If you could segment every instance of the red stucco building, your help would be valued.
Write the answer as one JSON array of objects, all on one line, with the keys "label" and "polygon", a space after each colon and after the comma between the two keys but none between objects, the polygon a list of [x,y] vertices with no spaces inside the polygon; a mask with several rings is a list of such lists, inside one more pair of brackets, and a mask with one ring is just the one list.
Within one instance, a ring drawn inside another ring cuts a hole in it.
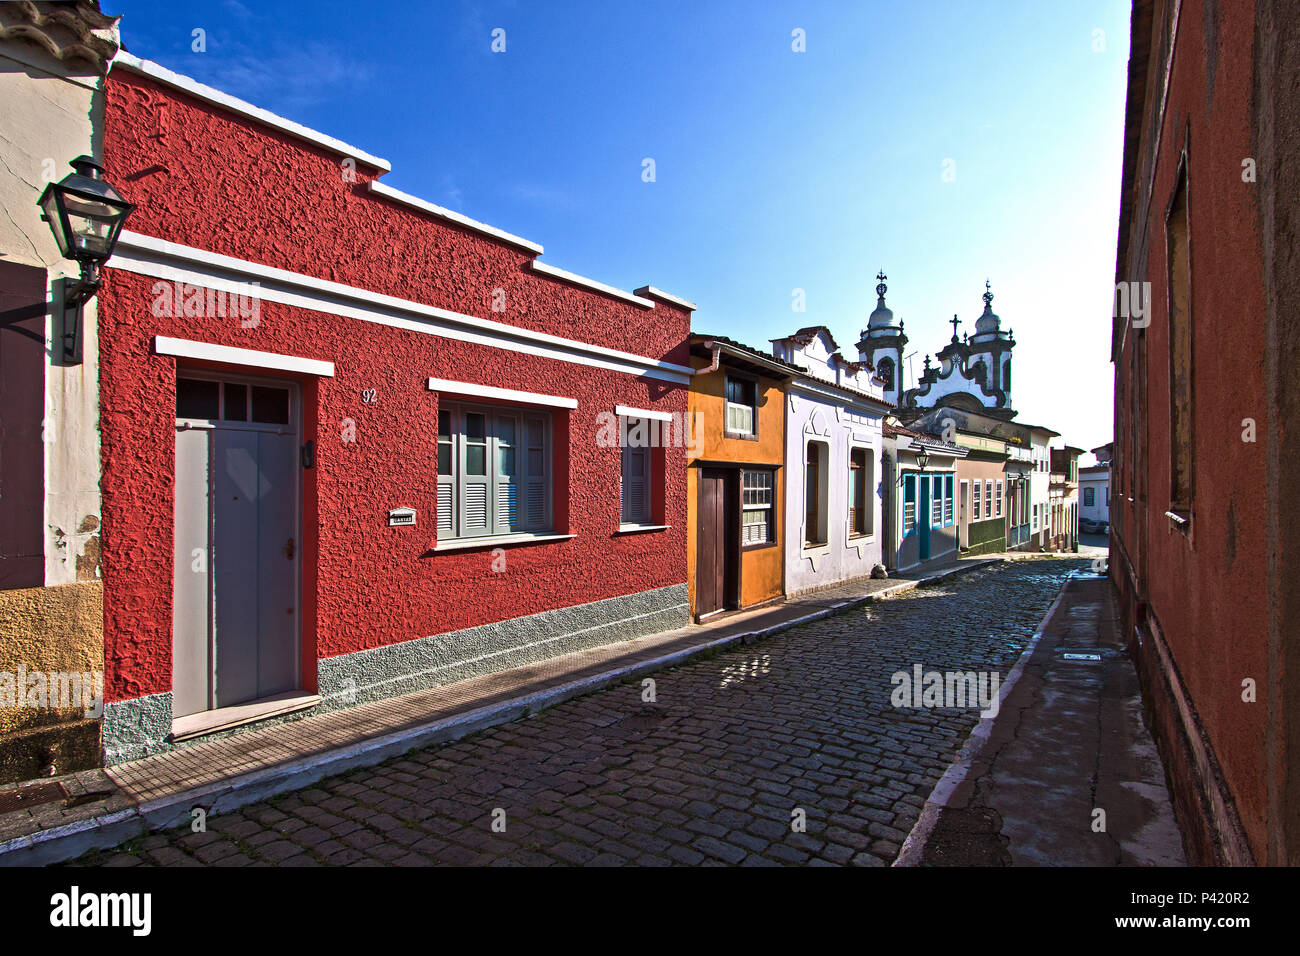
[{"label": "red stucco building", "polygon": [[689,303],[648,287],[629,293],[544,265],[539,245],[381,185],[387,162],[126,54],[117,59],[106,86],[104,164],[136,207],[99,293],[106,697],[105,759],[115,762],[255,720],[286,718],[440,684],[686,623],[685,454],[660,447],[634,457],[601,436],[609,421],[680,424],[687,409]]},{"label": "red stucco building", "polygon": [[1115,435],[1111,497],[1111,571],[1129,644],[1141,676],[1149,718],[1161,749],[1191,863],[1300,863],[1300,530],[1296,462],[1300,460],[1300,270],[1295,242],[1300,220],[1300,7],[1284,0],[1241,0],[1231,3],[1135,0],[1133,14],[1112,356],[1116,372]]}]

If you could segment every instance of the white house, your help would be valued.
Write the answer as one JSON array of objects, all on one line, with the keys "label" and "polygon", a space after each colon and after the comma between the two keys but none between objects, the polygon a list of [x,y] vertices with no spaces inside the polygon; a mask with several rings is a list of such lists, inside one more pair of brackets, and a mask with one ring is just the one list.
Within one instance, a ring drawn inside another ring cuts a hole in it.
[{"label": "white house", "polygon": [[1110,477],[1108,463],[1079,468],[1079,517],[1081,521],[1088,520],[1109,525],[1109,509]]},{"label": "white house", "polygon": [[785,593],[794,594],[869,575],[875,565],[882,563],[882,502],[880,484],[883,415],[891,408],[869,364],[844,359],[829,330],[821,326],[802,329],[787,338],[772,340],[775,357],[806,370],[806,374],[789,382],[786,404]]}]

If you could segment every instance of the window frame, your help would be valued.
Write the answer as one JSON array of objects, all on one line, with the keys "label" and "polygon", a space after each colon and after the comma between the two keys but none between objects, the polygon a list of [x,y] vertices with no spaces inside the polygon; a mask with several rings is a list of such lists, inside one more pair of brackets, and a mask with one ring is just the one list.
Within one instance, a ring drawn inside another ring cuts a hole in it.
[{"label": "window frame", "polygon": [[[805,439],[804,468],[804,521],[802,550],[814,550],[830,547],[830,516],[829,511],[830,481],[829,471],[831,452],[830,442],[823,438]],[[821,446],[815,463],[809,459],[814,453],[813,445]],[[815,466],[816,481],[810,480],[809,469]],[[820,537],[813,537],[814,533]]]},{"label": "window frame", "polygon": [[[450,445],[451,474],[445,475],[438,470],[435,527],[439,544],[510,536],[554,533],[554,470],[553,466],[554,418],[549,410],[528,406],[499,405],[439,400],[436,445]],[[470,447],[467,425],[469,415],[484,415],[485,474],[469,476],[467,467]],[[486,502],[484,527],[466,533],[469,487],[484,486]],[[512,485],[518,526],[511,527],[501,509],[503,489]],[[533,516],[529,504],[531,485],[542,486],[541,513]],[[512,451],[514,470],[508,473],[501,468],[502,450]],[[528,465],[533,451],[540,452],[541,474],[536,476]],[[513,440],[506,441],[501,424],[508,418],[514,426]],[[443,441],[441,413],[449,413],[449,440]],[[532,426],[540,422],[541,444],[534,444]],[[450,512],[444,510],[444,494],[450,495]]]},{"label": "window frame", "polygon": [[[739,543],[742,551],[756,550],[779,545],[776,534],[777,484],[777,469],[772,467],[745,467],[740,470],[740,498]],[[746,512],[766,511],[765,540],[749,543],[745,542]],[[749,475],[768,475],[768,483],[766,487],[747,488],[747,481]],[[747,503],[745,499],[747,491],[759,492],[766,491],[769,497],[767,503]]]},{"label": "window frame", "polygon": [[[724,411],[724,437],[746,441],[757,441],[759,433],[759,401],[760,393],[759,380],[755,377],[727,370],[724,377],[723,401]],[[751,430],[747,432],[738,431],[731,428],[730,419],[730,411],[733,404],[738,408],[749,408],[751,412]],[[748,405],[732,402],[730,398],[731,385],[733,381],[747,384],[753,391],[753,404]]]},{"label": "window frame", "polygon": [[[874,487],[875,483],[873,450],[872,446],[851,444],[849,448],[849,471],[847,519],[848,539],[870,538],[874,533]],[[857,490],[860,501],[855,501],[854,490],[854,475],[857,471]],[[855,512],[858,519],[855,526]],[[860,457],[861,465],[856,462]]]}]

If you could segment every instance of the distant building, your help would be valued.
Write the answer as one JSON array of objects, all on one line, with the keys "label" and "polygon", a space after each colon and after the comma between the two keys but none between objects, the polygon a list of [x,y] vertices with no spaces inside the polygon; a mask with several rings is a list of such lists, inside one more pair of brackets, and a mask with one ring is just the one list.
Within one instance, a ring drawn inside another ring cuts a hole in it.
[{"label": "distant building", "polygon": [[1109,527],[1110,468],[1107,464],[1079,467],[1079,517],[1081,522],[1088,521]]},{"label": "distant building", "polygon": [[[943,435],[950,430],[956,435],[986,436],[1000,443],[1005,457],[1002,462],[1003,493],[998,496],[996,482],[993,487],[995,498],[1001,497],[1006,518],[1005,540],[1007,550],[1041,550],[1046,546],[1048,524],[1050,440],[1059,433],[1043,427],[993,417],[985,412],[974,412],[950,406],[928,410],[912,421],[911,427],[929,434]],[[993,516],[983,516],[989,500],[983,481],[998,479],[982,470],[979,475],[981,507],[976,518],[974,471],[966,468],[969,522],[991,520]],[[978,529],[974,539],[968,538],[963,546],[970,547],[969,541],[978,539],[985,529]]]},{"label": "distant building", "polygon": [[1044,548],[1049,551],[1078,552],[1078,458],[1083,450],[1070,446],[1058,449],[1052,449],[1050,454],[1051,464],[1049,487],[1050,500],[1048,533]]},{"label": "distant building", "polygon": [[909,428],[887,419],[883,428],[882,494],[886,528],[884,555],[886,566],[892,571],[906,571],[928,563],[941,564],[958,557],[958,536],[956,502],[956,463],[968,454],[968,449],[953,442]]}]

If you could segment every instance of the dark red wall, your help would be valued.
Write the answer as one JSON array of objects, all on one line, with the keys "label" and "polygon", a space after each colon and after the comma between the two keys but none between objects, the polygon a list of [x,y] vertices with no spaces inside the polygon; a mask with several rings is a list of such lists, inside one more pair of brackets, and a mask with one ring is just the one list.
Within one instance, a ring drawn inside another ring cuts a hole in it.
[{"label": "dark red wall", "polygon": [[[1224,4],[1183,3],[1172,72],[1149,192],[1150,162],[1138,162],[1138,210],[1147,202],[1145,221],[1136,220],[1117,281],[1150,281],[1152,305],[1149,327],[1140,333],[1131,328],[1117,359],[1117,439],[1119,462],[1112,500],[1112,528],[1134,572],[1136,594],[1121,586],[1131,624],[1141,599],[1169,645],[1175,664],[1236,802],[1241,822],[1259,859],[1264,851],[1267,806],[1266,751],[1268,659],[1265,568],[1267,408],[1264,386],[1265,327],[1258,185],[1242,181],[1242,160],[1256,155],[1252,100],[1255,19],[1252,1]],[[1183,151],[1187,154],[1193,338],[1194,503],[1190,534],[1181,533],[1165,513],[1171,508],[1169,270],[1165,220]],[[1160,105],[1161,36],[1169,5],[1156,2],[1144,135]],[[1196,828],[1197,796],[1178,791],[1188,783],[1191,766],[1169,766],[1186,832]],[[1177,748],[1172,698],[1156,696],[1156,720]],[[1139,334],[1145,336],[1147,378],[1144,390],[1132,365]],[[1242,681],[1249,676],[1258,684],[1257,703],[1242,701]],[[1151,646],[1141,649],[1139,662],[1150,673],[1160,669]],[[1256,420],[1257,443],[1242,442],[1243,420]],[[1136,464],[1137,483],[1126,480],[1131,463]],[[1145,269],[1139,237],[1146,227]],[[1214,851],[1193,846],[1193,857]],[[1186,760],[1167,751],[1166,762]]]},{"label": "dark red wall", "polygon": [[[316,467],[305,484],[304,614],[307,647],[326,657],[533,613],[685,582],[685,453],[664,455],[668,531],[618,537],[620,452],[596,446],[597,414],[623,404],[686,413],[686,387],[265,302],[257,326],[243,329],[238,318],[168,318],[151,315],[153,279],[110,269],[100,299],[106,680],[109,701],[171,689],[171,637],[175,360],[150,354],[155,334],[333,361],[336,378],[304,379],[308,435],[316,440]],[[345,183],[337,157],[121,70],[107,84],[105,164],[137,209],[128,226],[137,232],[493,320],[685,364],[690,312],[661,302],[653,311],[533,274],[525,268],[530,255],[365,194],[363,182]],[[568,475],[555,476],[557,500],[567,488],[570,541],[510,548],[505,572],[493,572],[489,550],[435,554],[437,395],[426,389],[429,376],[576,398],[578,410],[556,414],[556,443],[567,450]],[[386,511],[401,505],[418,509],[417,529],[388,528]],[[507,312],[491,312],[491,291],[507,289]],[[343,418],[356,421],[356,443],[340,441]],[[377,404],[362,403],[361,389],[378,389]]]}]

